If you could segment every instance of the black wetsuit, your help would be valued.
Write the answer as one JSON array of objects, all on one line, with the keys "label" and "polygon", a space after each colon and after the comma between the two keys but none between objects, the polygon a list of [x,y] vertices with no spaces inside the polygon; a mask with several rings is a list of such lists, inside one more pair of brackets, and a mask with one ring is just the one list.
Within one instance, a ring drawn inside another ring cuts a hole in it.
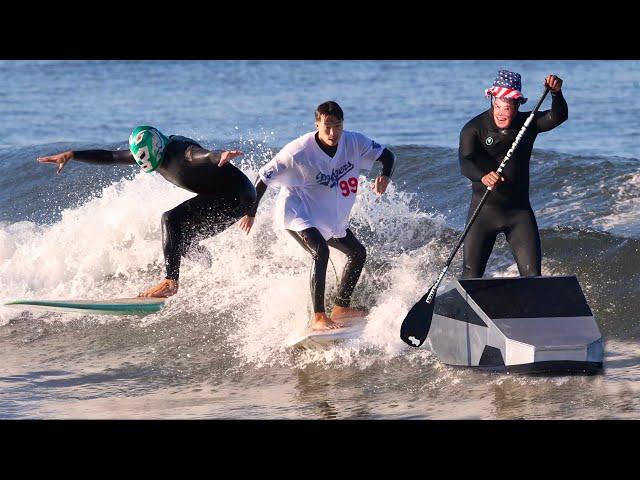
[{"label": "black wetsuit", "polygon": [[[347,261],[342,274],[335,299],[334,304],[343,307],[349,307],[352,294],[362,271],[366,258],[366,250],[349,228],[345,237],[325,240],[317,228],[309,228],[301,231],[287,230],[300,245],[313,256],[310,284],[314,313],[325,312],[325,289],[326,273],[329,257],[329,246],[333,247],[347,255]],[[390,178],[392,174],[395,160],[393,153],[385,148],[378,159],[382,164],[382,170],[381,174]],[[255,186],[257,193],[257,200],[251,216],[255,216],[259,202],[268,187],[258,176]],[[317,143],[324,152],[331,157],[335,156],[338,146],[330,147],[322,143],[316,133],[315,138]]]},{"label": "black wetsuit", "polygon": [[[505,181],[499,184],[490,194],[464,241],[463,278],[481,278],[498,234],[504,232],[517,263],[520,276],[541,276],[541,253],[539,231],[529,200],[529,179],[530,159],[534,142],[538,134],[555,128],[568,118],[568,106],[560,91],[552,96],[552,110],[537,113],[502,172]],[[495,125],[492,110],[490,109],[470,120],[463,128],[460,135],[459,162],[462,174],[472,181],[472,197],[467,222],[488,188],[480,180],[488,173],[496,170],[514,141],[530,112],[518,112],[508,129],[500,129]]]},{"label": "black wetsuit", "polygon": [[[166,270],[166,278],[178,281],[181,259],[194,245],[194,242],[218,234],[244,215],[254,210],[256,201],[256,191],[250,180],[237,168],[229,163],[218,168],[220,153],[203,149],[196,141],[182,136],[172,135],[164,153],[162,162],[155,171],[175,185],[198,194],[162,215],[162,236]],[[85,150],[74,152],[74,159],[88,163],[101,164],[136,164],[135,159],[130,151]]]}]

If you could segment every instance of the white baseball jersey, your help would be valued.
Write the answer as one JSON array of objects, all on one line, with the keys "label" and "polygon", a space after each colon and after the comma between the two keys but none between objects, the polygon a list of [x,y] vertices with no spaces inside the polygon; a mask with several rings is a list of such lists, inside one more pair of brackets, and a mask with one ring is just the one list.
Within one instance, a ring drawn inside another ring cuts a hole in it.
[{"label": "white baseball jersey", "polygon": [[260,179],[267,185],[281,187],[276,205],[276,224],[281,228],[298,231],[313,227],[317,228],[326,240],[330,238],[341,238],[345,236],[351,210],[355,202],[358,185],[359,171],[370,169],[383,152],[385,147],[359,133],[344,131],[339,141],[337,151],[333,158],[327,155],[315,141],[315,131],[308,133],[289,143],[270,161],[259,170]]}]

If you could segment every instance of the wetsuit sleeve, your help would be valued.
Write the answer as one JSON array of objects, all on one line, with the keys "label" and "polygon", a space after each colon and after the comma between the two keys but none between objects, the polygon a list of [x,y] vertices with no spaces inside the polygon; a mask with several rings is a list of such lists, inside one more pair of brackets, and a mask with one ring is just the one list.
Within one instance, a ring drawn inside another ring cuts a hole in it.
[{"label": "wetsuit sleeve", "polygon": [[389,149],[385,148],[382,153],[376,160],[382,163],[382,168],[381,175],[391,178],[394,169],[395,157],[393,153]]},{"label": "wetsuit sleeve", "polygon": [[251,217],[255,217],[257,213],[258,206],[261,199],[266,191],[268,186],[262,180],[259,175],[255,183],[256,197],[255,202],[247,212],[247,215]]},{"label": "wetsuit sleeve", "polygon": [[217,166],[224,150],[209,150],[202,148],[194,146],[190,146],[187,148],[186,155],[187,159],[193,164],[211,163]]},{"label": "wetsuit sleeve", "polygon": [[86,163],[105,165],[116,164],[136,164],[133,154],[128,150],[109,151],[107,150],[83,150],[79,151],[74,151],[73,159],[79,161]]},{"label": "wetsuit sleeve", "polygon": [[360,133],[354,133],[361,160],[360,165],[360,169],[365,170],[370,170],[373,166],[374,162],[380,157],[385,149],[386,148],[373,140]]},{"label": "wetsuit sleeve", "polygon": [[551,109],[549,110],[537,113],[534,121],[538,132],[543,132],[548,131],[558,126],[566,120],[568,119],[568,107],[566,101],[563,96],[561,91],[555,94],[551,93],[552,99]]},{"label": "wetsuit sleeve", "polygon": [[305,180],[302,171],[295,166],[293,156],[284,150],[281,150],[273,159],[260,168],[258,174],[261,181],[269,186],[289,186],[293,187],[303,185]]},{"label": "wetsuit sleeve", "polygon": [[488,161],[488,154],[482,151],[478,148],[477,135],[476,129],[467,125],[462,130],[460,135],[459,152],[459,162],[461,173],[472,181],[479,182],[486,173],[480,166],[481,161]]}]

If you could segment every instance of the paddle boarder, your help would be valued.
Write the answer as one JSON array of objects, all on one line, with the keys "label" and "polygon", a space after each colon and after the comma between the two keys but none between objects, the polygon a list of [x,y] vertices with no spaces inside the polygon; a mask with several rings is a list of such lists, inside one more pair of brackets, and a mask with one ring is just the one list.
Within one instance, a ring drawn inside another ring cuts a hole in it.
[{"label": "paddle boarder", "polygon": [[500,70],[491,87],[485,90],[485,95],[490,98],[490,108],[468,122],[461,130],[459,148],[459,163],[462,174],[472,181],[472,195],[467,222],[489,186],[493,189],[466,237],[463,249],[463,279],[482,277],[498,233],[504,233],[513,253],[521,276],[541,276],[541,252],[539,232],[535,216],[529,201],[529,180],[530,160],[534,142],[538,134],[554,129],[568,119],[568,107],[561,90],[563,80],[555,75],[548,75],[543,82],[550,90],[552,101],[551,110],[537,112],[501,175],[497,174],[496,170],[514,141],[530,112],[520,112],[518,108],[528,100],[521,93],[521,74],[506,70]]}]

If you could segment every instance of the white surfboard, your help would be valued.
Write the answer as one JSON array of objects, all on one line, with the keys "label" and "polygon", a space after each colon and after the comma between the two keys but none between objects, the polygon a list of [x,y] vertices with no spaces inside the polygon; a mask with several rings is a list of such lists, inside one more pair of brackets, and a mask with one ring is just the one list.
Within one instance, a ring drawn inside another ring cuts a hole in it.
[{"label": "white surfboard", "polygon": [[290,337],[286,343],[287,347],[295,349],[308,349],[329,348],[333,345],[348,340],[357,339],[363,332],[367,323],[367,317],[356,317],[352,318],[339,320],[346,326],[338,329],[315,331],[307,327],[304,331]]},{"label": "white surfboard", "polygon": [[57,300],[38,300],[34,299],[20,300],[16,300],[5,303],[4,305],[17,308],[26,309],[34,309],[57,312],[82,312],[98,314],[121,315],[144,315],[157,312],[162,308],[166,299],[165,298],[143,297],[135,297],[133,298],[99,300],[75,300],[71,299]]}]

